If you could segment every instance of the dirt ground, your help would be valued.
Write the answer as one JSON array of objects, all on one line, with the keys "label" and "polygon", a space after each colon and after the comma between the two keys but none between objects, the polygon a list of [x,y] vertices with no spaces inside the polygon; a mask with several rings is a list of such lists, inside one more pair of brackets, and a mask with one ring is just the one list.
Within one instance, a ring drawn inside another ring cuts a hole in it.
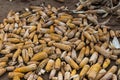
[{"label": "dirt ground", "polygon": [[74,1],[70,0],[65,0],[65,3],[60,3],[54,0],[13,0],[13,2],[9,2],[9,0],[3,0],[3,3],[2,0],[0,0],[0,23],[5,16],[6,18],[7,13],[12,9],[12,10],[19,11],[26,7],[28,7],[30,5],[42,5],[40,4],[44,2],[46,4],[44,5],[51,4],[53,6],[57,7],[64,6],[62,5],[67,6],[68,6],[70,10],[71,9],[74,9],[75,7],[75,5],[72,5],[78,2],[80,0],[72,0]]},{"label": "dirt ground", "polygon": [[[9,2],[8,0],[0,0],[0,22],[2,22],[3,18],[5,18],[6,17],[8,12],[11,10],[19,11],[25,8],[26,7],[28,7],[30,5],[42,5],[40,4],[44,2],[46,4],[44,5],[51,4],[53,6],[58,7],[63,6],[63,5],[68,7],[70,9],[75,9],[75,5],[73,4],[75,4],[80,0],[65,0],[65,3],[61,3],[57,2],[54,0],[21,0],[23,1],[19,0],[13,0],[13,2]],[[107,25],[110,26],[115,29],[120,29],[120,20],[117,19],[116,16],[112,17],[111,19]],[[1,78],[0,76],[0,80],[9,80],[7,77],[7,72],[5,76],[4,74]],[[46,75],[42,77],[44,77],[44,80],[48,80],[48,76]],[[106,19],[99,19],[99,21],[103,21]]]}]

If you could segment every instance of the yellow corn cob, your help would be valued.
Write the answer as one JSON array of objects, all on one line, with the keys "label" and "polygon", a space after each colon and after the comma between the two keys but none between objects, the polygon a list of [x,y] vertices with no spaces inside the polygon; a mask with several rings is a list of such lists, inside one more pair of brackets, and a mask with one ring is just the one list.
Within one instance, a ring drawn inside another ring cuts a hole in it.
[{"label": "yellow corn cob", "polygon": [[37,30],[36,30],[39,34],[40,31],[41,25],[42,27],[41,22],[39,22],[37,26]]},{"label": "yellow corn cob", "polygon": [[55,44],[55,41],[54,41],[50,41],[49,43],[48,41],[48,46],[52,46],[54,42]]},{"label": "yellow corn cob", "polygon": [[95,79],[98,80],[106,74],[106,70],[105,69],[101,69],[97,75]]},{"label": "yellow corn cob", "polygon": [[98,63],[101,65],[102,65],[104,60],[104,56],[102,55],[100,55],[97,62]]},{"label": "yellow corn cob", "polygon": [[80,52],[77,59],[76,58],[77,63],[80,63],[84,57],[85,51],[85,47],[83,47]]},{"label": "yellow corn cob", "polygon": [[14,33],[19,34],[20,34],[20,33],[22,29],[23,28],[18,28],[16,32]]},{"label": "yellow corn cob", "polygon": [[71,46],[69,45],[58,43],[53,43],[54,46],[59,48],[63,50],[70,51],[71,50]]},{"label": "yellow corn cob", "polygon": [[79,50],[85,46],[85,43],[84,42],[80,42],[76,48],[76,50]]},{"label": "yellow corn cob", "polygon": [[25,63],[27,63],[29,61],[29,57],[28,52],[26,49],[23,49],[22,52],[22,57]]},{"label": "yellow corn cob", "polygon": [[94,43],[97,43],[97,40],[94,35],[91,35],[91,37]]},{"label": "yellow corn cob", "polygon": [[[102,80],[106,80],[111,79],[113,74],[117,71],[117,66],[113,65],[107,72],[101,79]],[[111,74],[111,75],[110,76],[110,74]],[[109,76],[108,77],[108,75],[109,75]]]},{"label": "yellow corn cob", "polygon": [[32,61],[36,61],[44,59],[48,57],[48,54],[45,52],[40,52],[36,54],[31,58]]},{"label": "yellow corn cob", "polygon": [[29,39],[33,39],[33,35],[34,36],[36,31],[33,31],[33,33],[32,31],[28,37]]},{"label": "yellow corn cob", "polygon": [[114,65],[107,71],[106,75],[108,73],[113,73],[114,74],[117,70],[118,67]]},{"label": "yellow corn cob", "polygon": [[89,56],[90,52],[90,47],[88,46],[86,46],[85,56]]},{"label": "yellow corn cob", "polygon": [[81,69],[82,68],[88,63],[89,59],[90,58],[85,57],[80,63],[79,65]]},{"label": "yellow corn cob", "polygon": [[24,43],[25,45],[32,44],[32,41],[30,39],[29,41],[25,41]]},{"label": "yellow corn cob", "polygon": [[89,73],[88,74],[88,79],[90,79],[94,80],[98,72],[100,71],[101,67],[99,63],[97,63],[93,65]]},{"label": "yellow corn cob", "polygon": [[68,56],[67,57],[66,55],[65,60],[68,64],[70,64],[71,67],[77,70],[79,69],[79,67],[77,63],[71,58]]},{"label": "yellow corn cob", "polygon": [[108,80],[112,79],[113,75],[113,73],[108,73],[104,75],[100,80]]},{"label": "yellow corn cob", "polygon": [[31,32],[35,31],[37,27],[35,26],[30,26],[30,27],[29,31]]},{"label": "yellow corn cob", "polygon": [[55,69],[58,70],[60,69],[61,65],[61,59],[59,58],[57,58],[55,62]]},{"label": "yellow corn cob", "polygon": [[35,64],[31,64],[31,65],[20,67],[15,69],[14,71],[17,72],[27,72],[35,70],[37,67],[37,65]]},{"label": "yellow corn cob", "polygon": [[58,20],[54,20],[55,23],[61,26],[65,26],[66,24],[65,23]]},{"label": "yellow corn cob", "polygon": [[75,28],[75,24],[71,23],[71,20],[68,20],[66,24],[71,28]]},{"label": "yellow corn cob", "polygon": [[35,35],[34,34],[33,43],[38,44],[38,37],[39,36]]},{"label": "yellow corn cob", "polygon": [[18,63],[23,63],[23,59],[20,55],[18,58]]},{"label": "yellow corn cob", "polygon": [[90,34],[86,31],[84,31],[83,34],[88,40],[93,41],[93,40]]},{"label": "yellow corn cob", "polygon": [[56,41],[60,41],[61,40],[61,36],[57,34],[51,33],[50,36],[50,38]]},{"label": "yellow corn cob", "polygon": [[80,40],[76,40],[74,43],[76,46],[82,41]]},{"label": "yellow corn cob", "polygon": [[44,46],[43,44],[43,48],[42,46],[43,50],[43,52],[45,52],[49,55],[54,53],[54,49],[56,48],[52,47],[44,47],[47,45]]},{"label": "yellow corn cob", "polygon": [[17,48],[22,48],[24,44],[25,43],[19,43],[17,44],[16,45]]},{"label": "yellow corn cob", "polygon": [[67,22],[67,21],[72,19],[73,17],[70,15],[63,15],[58,18],[60,21]]},{"label": "yellow corn cob", "polygon": [[12,58],[13,61],[16,61],[17,57],[21,54],[21,49],[20,48],[18,49],[17,50],[14,54]]},{"label": "yellow corn cob", "polygon": [[90,67],[89,65],[85,65],[80,72],[80,79],[83,79]]},{"label": "yellow corn cob", "polygon": [[42,67],[43,69],[48,62],[49,60],[49,58],[45,58],[47,59],[42,60],[39,65],[38,68],[42,69]]},{"label": "yellow corn cob", "polygon": [[9,42],[16,43],[20,42],[20,39],[14,38],[9,38],[7,39]]},{"label": "yellow corn cob", "polygon": [[94,52],[91,56],[89,60],[90,65],[91,64],[95,64],[98,58],[98,53],[96,52]]},{"label": "yellow corn cob", "polygon": [[69,39],[67,38],[69,37],[65,36],[61,39],[61,41],[65,41]]},{"label": "yellow corn cob", "polygon": [[74,29],[70,31],[67,35],[68,38],[73,38],[75,34],[77,31],[77,29]]},{"label": "yellow corn cob", "polygon": [[33,55],[33,48],[29,47],[28,50],[28,54],[31,59]]},{"label": "yellow corn cob", "polygon": [[46,44],[46,41],[44,40],[39,40],[39,43],[44,44]]},{"label": "yellow corn cob", "polygon": [[109,66],[111,62],[109,58],[105,59],[105,60],[103,64],[103,67],[104,69],[108,67]]},{"label": "yellow corn cob", "polygon": [[45,68],[45,69],[47,72],[51,71],[51,70],[54,66],[54,60],[50,59],[47,64]]},{"label": "yellow corn cob", "polygon": [[31,14],[31,12],[24,12],[24,13],[19,16],[21,17],[25,17]]}]

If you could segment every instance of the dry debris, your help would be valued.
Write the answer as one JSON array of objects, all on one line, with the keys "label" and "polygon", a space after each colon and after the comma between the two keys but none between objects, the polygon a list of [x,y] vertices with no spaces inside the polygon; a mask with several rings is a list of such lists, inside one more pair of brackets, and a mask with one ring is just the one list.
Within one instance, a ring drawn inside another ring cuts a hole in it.
[{"label": "dry debris", "polygon": [[118,14],[120,9],[120,1],[118,0],[79,0],[79,3],[75,4],[77,5],[76,11],[81,12],[83,12],[81,10],[85,11],[86,8],[86,13],[93,13],[104,14],[103,17],[105,17],[109,14]]}]

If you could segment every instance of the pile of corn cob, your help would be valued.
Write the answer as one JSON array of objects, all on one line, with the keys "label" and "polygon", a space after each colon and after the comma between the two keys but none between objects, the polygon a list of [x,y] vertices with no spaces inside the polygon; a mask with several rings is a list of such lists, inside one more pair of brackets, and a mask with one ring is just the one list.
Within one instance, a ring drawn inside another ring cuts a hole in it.
[{"label": "pile of corn cob", "polygon": [[[10,11],[7,16],[0,25],[0,56],[1,54],[0,61],[0,76],[4,75],[4,73],[9,72],[8,77],[13,79],[14,80],[18,80],[22,79],[29,80],[45,80],[41,77],[48,73],[50,78],[46,80],[108,80],[112,79],[113,80],[117,80],[117,78],[120,80],[120,66],[119,68],[120,62],[120,46],[119,42],[117,38],[120,37],[120,31],[118,30],[113,30],[108,27],[104,25],[100,25],[95,14],[78,14],[77,17],[72,16],[72,15],[65,12],[60,12],[58,11],[64,8],[62,7],[58,8],[52,7],[49,4],[47,7],[33,6],[31,6],[23,11],[19,12]],[[113,65],[111,62],[114,61]]]}]

